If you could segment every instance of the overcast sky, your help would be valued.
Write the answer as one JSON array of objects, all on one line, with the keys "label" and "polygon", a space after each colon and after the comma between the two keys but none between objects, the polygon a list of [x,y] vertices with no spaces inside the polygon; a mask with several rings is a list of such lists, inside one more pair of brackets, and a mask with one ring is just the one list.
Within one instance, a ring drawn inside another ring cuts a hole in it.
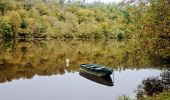
[{"label": "overcast sky", "polygon": [[86,2],[87,2],[100,1],[106,3],[111,3],[116,2],[117,3],[123,0],[86,0]]}]

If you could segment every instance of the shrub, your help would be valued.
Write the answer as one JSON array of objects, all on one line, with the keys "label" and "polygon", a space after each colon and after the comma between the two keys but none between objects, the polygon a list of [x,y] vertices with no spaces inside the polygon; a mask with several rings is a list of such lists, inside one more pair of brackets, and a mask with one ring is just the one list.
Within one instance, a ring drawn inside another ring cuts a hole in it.
[{"label": "shrub", "polygon": [[3,18],[2,16],[2,21],[0,23],[0,34],[4,37],[12,37],[13,36],[12,25],[9,19],[9,17],[5,16]]},{"label": "shrub", "polygon": [[7,23],[3,23],[1,27],[2,28],[1,32],[3,33],[1,33],[3,37],[12,37],[13,35],[12,27],[11,24]]},{"label": "shrub", "polygon": [[119,32],[121,33],[118,33],[117,37],[119,38],[117,39],[121,39],[120,40],[125,38],[125,33],[124,32]]}]

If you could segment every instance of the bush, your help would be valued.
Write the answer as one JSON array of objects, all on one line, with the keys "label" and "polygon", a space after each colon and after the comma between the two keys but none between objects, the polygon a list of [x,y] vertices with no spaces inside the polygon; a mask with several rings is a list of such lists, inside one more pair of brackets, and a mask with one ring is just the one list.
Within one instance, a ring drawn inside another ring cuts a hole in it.
[{"label": "bush", "polygon": [[121,33],[118,33],[117,37],[119,38],[117,39],[121,39],[120,40],[125,38],[125,33],[124,32],[119,32]]},{"label": "bush", "polygon": [[5,16],[3,18],[2,16],[2,21],[0,23],[0,34],[4,37],[12,37],[13,36],[12,25],[9,19],[9,17]]},{"label": "bush", "polygon": [[8,23],[3,23],[1,29],[2,27],[2,31],[0,32],[2,32],[2,36],[5,37],[12,37],[13,36],[12,25]]},{"label": "bush", "polygon": [[0,0],[0,10],[2,14],[2,15],[7,11],[13,9],[17,8],[16,7],[16,2],[15,4],[14,0]]},{"label": "bush", "polygon": [[38,23],[36,23],[35,26],[35,30],[33,34],[34,37],[37,38],[43,38],[48,37],[46,35],[47,27],[44,23],[40,22]]},{"label": "bush", "polygon": [[14,38],[18,33],[18,29],[22,26],[21,25],[22,20],[20,14],[16,11],[10,11],[10,13],[9,11],[7,15],[11,18],[10,19],[12,25],[12,29],[14,34]]}]

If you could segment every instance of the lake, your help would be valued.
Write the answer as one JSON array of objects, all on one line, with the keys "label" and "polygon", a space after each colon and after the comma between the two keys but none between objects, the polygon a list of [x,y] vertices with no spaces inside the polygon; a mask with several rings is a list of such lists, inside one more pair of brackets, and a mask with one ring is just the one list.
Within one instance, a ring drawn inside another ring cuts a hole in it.
[{"label": "lake", "polygon": [[[144,49],[140,49],[132,48],[135,41],[130,41],[106,40],[60,40],[48,39],[44,40],[40,39],[17,39],[15,40],[0,40],[0,99],[3,100],[58,100],[81,100],[117,100],[123,96],[127,96],[133,99],[136,98],[138,86],[142,83],[143,80],[152,77],[159,77],[166,69],[168,65],[162,62],[162,60],[153,59]],[[84,63],[88,63],[99,64],[107,66],[113,69],[114,71],[110,77],[104,78],[97,77],[80,71],[79,65]]]}]

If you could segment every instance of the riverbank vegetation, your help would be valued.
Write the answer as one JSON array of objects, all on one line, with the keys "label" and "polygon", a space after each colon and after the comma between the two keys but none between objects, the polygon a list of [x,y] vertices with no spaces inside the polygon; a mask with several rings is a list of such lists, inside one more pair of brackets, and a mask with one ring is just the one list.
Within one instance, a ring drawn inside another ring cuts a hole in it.
[{"label": "riverbank vegetation", "polygon": [[170,69],[168,68],[163,70],[162,71],[160,75],[161,76],[153,77],[149,77],[143,80],[141,84],[138,87],[137,94],[137,98],[140,100],[169,100],[170,98],[169,89],[170,91]]},{"label": "riverbank vegetation", "polygon": [[[12,66],[16,68],[18,72],[25,73],[25,68],[22,72],[22,68],[18,68],[18,65],[25,66],[26,70],[29,66],[35,67],[41,65],[42,67],[47,68],[47,70],[41,70],[37,72],[37,68],[30,76],[34,76],[35,73],[41,73],[52,72],[52,70],[49,70],[47,65],[51,65],[57,61],[62,63],[56,66],[61,66],[65,63],[58,60],[67,58],[67,53],[71,55],[74,64],[77,65],[82,62],[101,63],[110,66],[114,66],[118,70],[117,66],[125,66],[129,68],[137,67],[141,68],[150,66],[152,69],[152,66],[157,67],[161,65],[165,67],[169,66],[170,56],[170,0],[124,0],[117,4],[105,4],[100,2],[88,3],[85,0],[77,2],[73,0],[64,1],[66,0],[0,0],[0,38],[6,38],[0,41],[1,46],[0,65]],[[55,44],[59,42],[49,42],[48,39],[44,43],[40,41],[34,41],[35,38],[56,38],[69,40],[70,38],[83,39],[96,39],[93,45],[90,41],[90,43],[76,42],[67,41],[60,44]],[[101,47],[102,41],[107,41],[107,39],[115,39],[115,41],[110,41]],[[92,52],[89,48],[93,48],[94,46],[96,51]],[[64,73],[64,69],[60,69],[60,74]],[[0,80],[0,81],[5,82],[6,78],[0,79]],[[1,75],[9,72],[5,70]],[[10,72],[13,74],[11,77],[18,74]],[[123,39],[127,39],[127,41],[120,41]],[[67,71],[73,71],[71,68]],[[77,70],[74,66],[73,70]],[[28,70],[28,74],[32,71]],[[96,44],[101,41],[101,44]],[[68,48],[71,50],[68,53]],[[149,100],[154,100],[149,97]],[[160,94],[159,93],[153,94],[155,95]],[[163,92],[160,96],[164,95]],[[18,40],[15,38],[21,38]],[[154,65],[150,65],[153,63],[154,61]]]},{"label": "riverbank vegetation", "polygon": [[[115,38],[117,34],[121,32],[120,27],[122,27],[123,15],[123,10],[120,10],[117,5],[111,5],[99,3],[95,4],[87,4],[79,2],[60,4],[60,2],[53,1],[33,0],[27,1],[29,0],[11,0],[7,1],[5,0],[1,0],[0,4],[1,14],[0,19],[1,19],[0,23],[1,29],[1,37],[35,37],[35,38],[39,37],[43,37],[43,38],[47,37],[72,38],[76,37],[83,38],[100,38],[104,37],[109,38]],[[121,34],[120,37],[122,37]]]},{"label": "riverbank vegetation", "polygon": [[65,2],[62,0],[56,1],[58,0],[0,0],[0,37],[30,38],[45,38],[49,37],[56,38],[112,38],[120,38],[118,39],[127,38],[134,38],[146,36],[156,36],[165,38],[169,38],[170,34],[170,2],[167,0],[158,0],[151,2],[147,1],[143,2],[141,1],[137,3],[124,1],[118,4],[106,4],[98,2],[92,3],[88,3],[81,1],[77,2],[71,1]]},{"label": "riverbank vegetation", "polygon": [[144,99],[140,99],[143,100],[170,100],[170,92],[169,91],[165,91],[165,92],[152,96],[148,97]]}]

